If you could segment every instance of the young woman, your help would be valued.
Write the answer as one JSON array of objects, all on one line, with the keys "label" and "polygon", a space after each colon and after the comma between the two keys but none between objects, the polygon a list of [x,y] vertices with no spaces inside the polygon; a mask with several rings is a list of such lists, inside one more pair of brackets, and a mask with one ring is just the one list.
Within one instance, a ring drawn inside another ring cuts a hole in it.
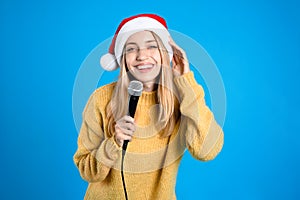
[{"label": "young woman", "polygon": [[[78,140],[78,148],[74,156],[74,161],[83,179],[89,182],[88,188],[84,199],[125,199],[121,173],[122,147],[125,140],[130,140],[124,160],[124,178],[126,185],[126,193],[129,200],[154,199],[176,199],[175,188],[177,172],[184,150],[187,149],[196,159],[205,161],[214,159],[221,150],[223,145],[223,133],[221,128],[216,122],[212,113],[205,103],[203,89],[196,81],[184,51],[171,39],[165,20],[155,14],[141,14],[124,19],[119,26],[113,39],[108,54],[101,57],[101,66],[110,71],[120,66],[120,75],[118,81],[98,88],[89,99],[83,113],[83,121]],[[131,80],[139,80],[143,85],[143,92],[139,99],[134,119],[128,115],[128,85]]]}]

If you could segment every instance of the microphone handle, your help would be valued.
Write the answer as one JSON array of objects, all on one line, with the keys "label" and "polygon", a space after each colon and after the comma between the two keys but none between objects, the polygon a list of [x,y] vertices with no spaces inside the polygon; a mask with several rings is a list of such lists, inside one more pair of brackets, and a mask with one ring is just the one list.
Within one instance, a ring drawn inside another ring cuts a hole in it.
[{"label": "microphone handle", "polygon": [[[138,105],[139,96],[136,96],[132,95],[131,97],[130,95],[129,106],[129,111],[128,109],[129,113],[128,111],[129,117],[130,115],[133,119],[136,111],[137,103]],[[128,144],[129,140],[124,140],[124,142],[122,148],[125,152],[126,151]]]}]

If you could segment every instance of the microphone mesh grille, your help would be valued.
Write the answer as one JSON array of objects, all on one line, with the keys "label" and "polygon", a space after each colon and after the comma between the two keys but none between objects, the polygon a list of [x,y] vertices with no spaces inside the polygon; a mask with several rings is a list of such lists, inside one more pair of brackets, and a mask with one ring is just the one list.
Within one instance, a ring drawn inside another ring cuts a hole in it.
[{"label": "microphone mesh grille", "polygon": [[139,81],[134,80],[130,82],[128,87],[128,91],[129,95],[137,96],[141,96],[143,89],[143,84]]}]

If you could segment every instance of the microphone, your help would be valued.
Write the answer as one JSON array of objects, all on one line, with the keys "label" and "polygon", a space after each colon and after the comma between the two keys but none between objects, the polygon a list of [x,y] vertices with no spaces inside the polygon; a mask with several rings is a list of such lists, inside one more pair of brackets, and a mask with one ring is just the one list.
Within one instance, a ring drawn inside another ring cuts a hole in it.
[{"label": "microphone", "polygon": [[[128,88],[129,100],[128,113],[133,119],[135,114],[137,104],[138,104],[139,97],[141,96],[143,89],[143,85],[140,81],[134,80],[130,82]],[[126,151],[129,140],[125,140],[122,147],[124,151]]]},{"label": "microphone", "polygon": [[[143,84],[139,81],[134,80],[129,83],[128,90],[129,98],[128,113],[133,119],[134,117],[139,98],[141,96],[143,89]],[[121,170],[121,174],[123,186],[124,191],[125,199],[128,200],[127,192],[126,187],[124,175],[123,171],[124,165],[124,159],[127,147],[129,140],[125,140],[122,147],[123,151],[122,151]]]}]

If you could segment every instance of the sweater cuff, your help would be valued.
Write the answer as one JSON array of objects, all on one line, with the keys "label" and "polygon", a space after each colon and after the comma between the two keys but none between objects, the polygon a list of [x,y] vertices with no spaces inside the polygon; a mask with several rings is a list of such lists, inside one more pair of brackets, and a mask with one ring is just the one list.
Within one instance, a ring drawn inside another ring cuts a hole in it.
[{"label": "sweater cuff", "polygon": [[114,137],[111,137],[106,140],[103,145],[101,145],[96,154],[96,156],[97,160],[104,164],[108,167],[112,167],[119,156],[121,154],[122,148],[118,146],[119,145],[115,142]]},{"label": "sweater cuff", "polygon": [[174,82],[180,92],[180,93],[187,88],[191,88],[189,87],[196,85],[197,83],[194,77],[194,75],[193,71],[191,71],[187,73],[180,76],[174,78]]}]

